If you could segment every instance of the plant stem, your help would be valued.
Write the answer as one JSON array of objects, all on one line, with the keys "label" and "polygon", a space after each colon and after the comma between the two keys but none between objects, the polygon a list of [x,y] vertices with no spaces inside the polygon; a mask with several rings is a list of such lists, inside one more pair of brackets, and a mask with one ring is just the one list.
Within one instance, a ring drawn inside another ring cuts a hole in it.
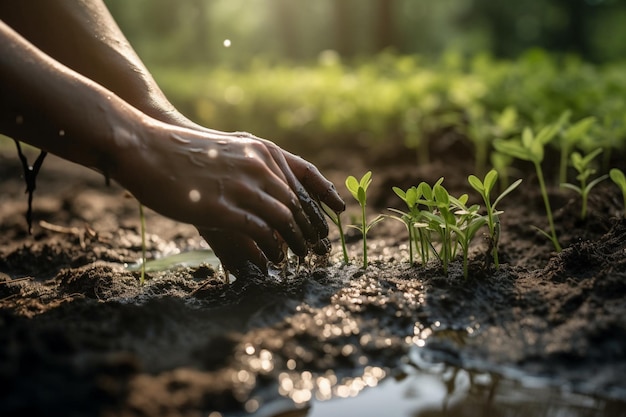
[{"label": "plant stem", "polygon": [[489,200],[489,196],[485,194],[484,198],[487,214],[488,227],[492,246],[492,256],[496,269],[500,268],[499,267],[499,262],[498,251],[495,234],[494,214],[491,206],[491,202]]},{"label": "plant stem", "polygon": [[362,214],[362,224],[363,246],[363,269],[366,269],[368,264],[367,255],[367,222],[366,215],[365,204],[361,204]]},{"label": "plant stem", "polygon": [[414,261],[414,256],[413,245],[415,241],[415,232],[413,227],[410,221],[409,222],[408,226],[409,240],[409,252],[410,264],[412,265]]},{"label": "plant stem", "polygon": [[339,230],[341,244],[342,248],[344,263],[348,264],[349,260],[346,245],[344,231],[343,233],[343,228],[341,222],[340,214],[338,212],[337,217],[337,226]]},{"label": "plant stem", "polygon": [[557,238],[553,220],[551,208],[543,175],[542,169],[539,162],[534,162],[542,195],[543,197],[550,228],[551,234],[551,239],[554,246],[557,252],[560,252],[562,249],[559,243]]},{"label": "plant stem", "polygon": [[139,207],[140,219],[141,227],[140,225],[142,253],[142,258],[140,278],[140,285],[144,285],[145,278],[146,252],[146,248],[145,229],[146,229],[144,212],[143,210],[143,206],[140,202]]}]

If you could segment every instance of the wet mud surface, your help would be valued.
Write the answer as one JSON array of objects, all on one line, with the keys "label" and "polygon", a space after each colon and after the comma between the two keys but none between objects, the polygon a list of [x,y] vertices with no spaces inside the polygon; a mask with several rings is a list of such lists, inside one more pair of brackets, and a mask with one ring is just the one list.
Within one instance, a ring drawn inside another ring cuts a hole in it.
[{"label": "wet mud surface", "polygon": [[[272,275],[240,277],[231,283],[215,266],[203,264],[150,272],[145,286],[139,286],[139,273],[124,266],[138,261],[141,251],[137,202],[92,172],[50,157],[40,173],[34,204],[34,234],[28,235],[25,220],[26,198],[16,156],[7,151],[0,158],[0,350],[0,415],[204,416],[275,415],[288,411],[305,416],[311,403],[376,392],[376,387],[411,376],[411,369],[437,364],[497,375],[524,375],[545,380],[548,385],[601,400],[604,408],[591,415],[626,416],[626,222],[620,218],[622,207],[618,188],[607,182],[592,192],[587,221],[578,220],[580,206],[572,194],[553,189],[551,198],[563,251],[559,253],[530,225],[547,226],[542,202],[531,177],[502,203],[501,268],[486,265],[486,243],[477,241],[472,253],[469,279],[463,279],[460,262],[454,262],[447,277],[435,261],[424,267],[408,263],[407,236],[401,223],[389,220],[373,228],[369,242],[371,265],[361,270],[361,240],[349,235],[351,264],[340,263],[338,237],[333,230],[334,256],[327,262],[309,262]],[[401,164],[374,169],[371,214],[397,204],[390,189],[394,185],[405,187],[444,176],[450,193],[469,192],[464,179],[471,168],[455,174],[448,165],[436,163],[422,168]],[[193,227],[179,224],[147,211],[148,258],[206,248]],[[361,166],[355,163],[350,172],[321,167],[340,186],[347,174],[360,175]],[[486,415],[520,415],[513,411]]]}]

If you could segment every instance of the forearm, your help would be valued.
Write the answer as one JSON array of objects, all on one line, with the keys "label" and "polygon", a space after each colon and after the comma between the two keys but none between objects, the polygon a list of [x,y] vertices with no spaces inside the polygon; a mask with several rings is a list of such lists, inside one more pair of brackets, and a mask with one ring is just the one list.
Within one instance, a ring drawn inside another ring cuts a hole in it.
[{"label": "forearm", "polygon": [[120,160],[118,156],[129,149],[139,147],[134,124],[141,124],[142,115],[110,91],[55,61],[32,45],[0,20],[0,132],[4,134],[50,152],[64,158],[113,176]]},{"label": "forearm", "polygon": [[162,92],[113,19],[102,0],[30,0],[28,1],[0,1],[0,18],[38,48],[59,62],[110,90],[121,98],[147,115],[161,121],[189,127],[194,126],[190,121],[178,113]]}]

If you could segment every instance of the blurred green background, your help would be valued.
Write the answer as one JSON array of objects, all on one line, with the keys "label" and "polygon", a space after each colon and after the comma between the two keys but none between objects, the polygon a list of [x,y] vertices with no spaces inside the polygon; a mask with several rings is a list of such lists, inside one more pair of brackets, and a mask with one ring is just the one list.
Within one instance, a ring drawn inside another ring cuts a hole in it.
[{"label": "blurred green background", "polygon": [[[333,149],[382,146],[415,149],[419,162],[428,162],[434,141],[463,141],[475,150],[481,167],[490,156],[492,139],[516,136],[526,125],[536,129],[557,119],[567,110],[572,123],[590,115],[597,118],[585,146],[588,150],[598,146],[622,149],[626,136],[626,0],[522,0],[514,2],[490,0],[137,0],[106,0],[111,12],[172,102],[188,117],[208,127],[227,131],[244,130],[272,140],[309,157],[332,142]],[[504,115],[510,120],[506,129],[500,128]]]},{"label": "blurred green background", "polygon": [[[176,62],[180,64],[215,62],[244,64],[257,55],[300,61],[314,60],[322,50],[331,49],[346,57],[368,56],[389,47],[398,53],[438,54],[445,49],[454,48],[468,54],[488,50],[498,57],[512,58],[530,47],[541,47],[552,51],[577,53],[587,60],[599,63],[626,55],[626,2],[618,0],[525,0],[513,1],[477,0],[170,0],[106,0],[108,6],[131,41],[149,64]],[[232,40],[231,48],[223,48],[224,39]]]}]

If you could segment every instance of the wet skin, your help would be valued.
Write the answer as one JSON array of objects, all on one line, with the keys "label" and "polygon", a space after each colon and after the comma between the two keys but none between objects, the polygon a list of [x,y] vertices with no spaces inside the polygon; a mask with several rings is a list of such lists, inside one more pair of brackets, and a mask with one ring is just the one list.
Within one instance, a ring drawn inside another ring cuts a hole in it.
[{"label": "wet skin", "polygon": [[237,273],[253,264],[265,272],[268,260],[276,263],[282,261],[287,245],[296,255],[303,256],[312,248],[328,247],[323,240],[328,235],[328,226],[315,200],[322,201],[336,211],[342,211],[345,205],[332,184],[312,164],[266,140],[241,132],[227,133],[206,128],[196,124],[179,113],[167,99],[128,42],[101,1],[65,0],[33,0],[26,2],[0,0],[0,133],[101,172],[126,188],[143,204],[168,217],[195,225],[228,270]]}]

